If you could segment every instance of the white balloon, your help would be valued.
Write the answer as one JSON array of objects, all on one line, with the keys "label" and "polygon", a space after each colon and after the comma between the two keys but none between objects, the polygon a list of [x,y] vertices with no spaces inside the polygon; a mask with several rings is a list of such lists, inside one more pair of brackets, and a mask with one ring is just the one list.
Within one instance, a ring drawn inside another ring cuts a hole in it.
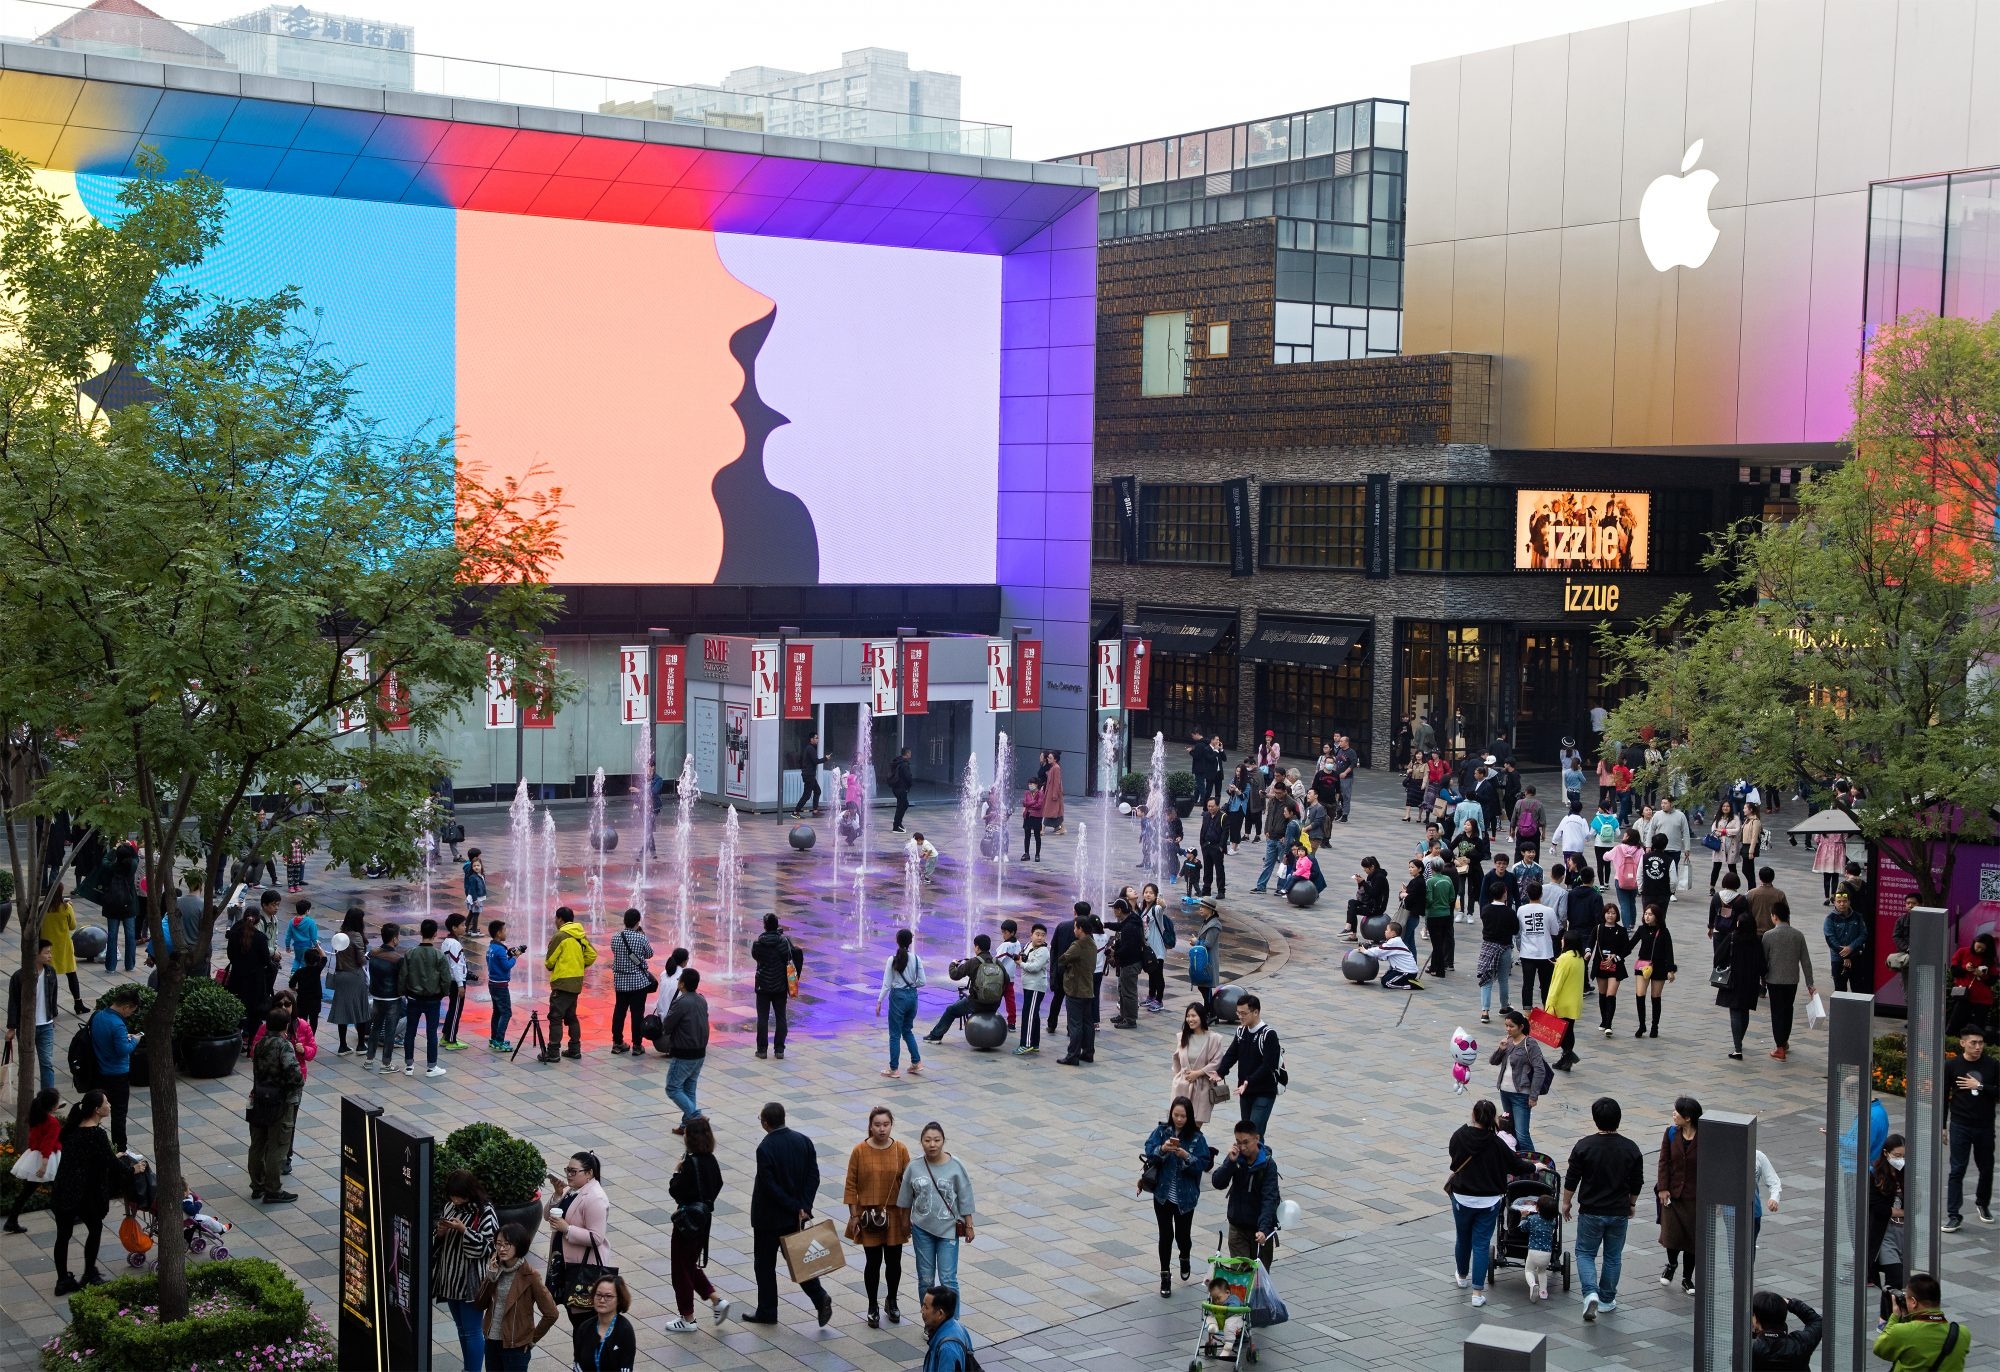
[{"label": "white balloon", "polygon": [[1277,1216],[1279,1227],[1284,1230],[1289,1230],[1296,1226],[1302,1217],[1301,1207],[1294,1200],[1282,1200],[1277,1209]]},{"label": "white balloon", "polygon": [[338,953],[346,950],[350,945],[349,936],[343,932],[338,932],[332,937],[331,945],[334,952]]},{"label": "white balloon", "polygon": [[1132,812],[1132,807],[1130,803],[1121,801],[1118,808],[1119,812],[1122,816],[1129,816]]}]

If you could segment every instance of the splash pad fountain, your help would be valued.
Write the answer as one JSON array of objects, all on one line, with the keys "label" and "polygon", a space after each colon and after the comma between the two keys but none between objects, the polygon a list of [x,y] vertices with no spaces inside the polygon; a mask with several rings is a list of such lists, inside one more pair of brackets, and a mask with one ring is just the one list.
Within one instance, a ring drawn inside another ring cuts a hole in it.
[{"label": "splash pad fountain", "polygon": [[[717,897],[715,929],[724,946],[724,980],[736,979],[736,960],[739,937],[739,864],[740,824],[736,806],[730,805],[727,810],[718,856],[716,887]],[[684,929],[680,946],[689,947]]]},{"label": "splash pad fountain", "polygon": [[691,908],[694,879],[692,859],[692,835],[695,807],[700,795],[693,754],[685,754],[684,764],[677,782],[674,857],[676,880],[676,918],[677,946],[689,948],[692,927]]},{"label": "splash pad fountain", "polygon": [[1147,795],[1147,815],[1152,822],[1153,852],[1147,855],[1146,867],[1152,874],[1152,879],[1163,894],[1167,888],[1171,858],[1168,835],[1168,794],[1166,786],[1166,747],[1163,733],[1155,733],[1149,767]]},{"label": "splash pad fountain", "polygon": [[977,758],[974,752],[968,756],[962,780],[958,805],[958,818],[964,873],[962,881],[964,898],[963,929],[963,954],[970,954],[978,923],[980,908],[977,875],[977,865],[982,837],[982,810],[984,799],[978,781]]}]

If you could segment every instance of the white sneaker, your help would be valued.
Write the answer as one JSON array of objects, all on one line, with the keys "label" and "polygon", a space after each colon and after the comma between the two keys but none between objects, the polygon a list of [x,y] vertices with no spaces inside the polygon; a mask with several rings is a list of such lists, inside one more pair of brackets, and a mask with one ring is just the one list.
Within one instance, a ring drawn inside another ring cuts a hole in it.
[{"label": "white sneaker", "polygon": [[1531,1281],[1528,1286],[1528,1299],[1532,1304],[1538,1299],[1536,1287]]},{"label": "white sneaker", "polygon": [[1587,1322],[1595,1322],[1600,1305],[1599,1298],[1596,1294],[1590,1294],[1585,1297],[1583,1306],[1582,1315],[1583,1320]]},{"label": "white sneaker", "polygon": [[447,1069],[440,1065],[436,1065],[428,1068],[426,1072],[427,1077],[435,1078],[447,1075]]},{"label": "white sneaker", "polygon": [[684,1318],[677,1317],[664,1325],[665,1331],[671,1333],[691,1333],[700,1331],[698,1323]]},{"label": "white sneaker", "polygon": [[1615,1300],[1606,1300],[1601,1302],[1598,1307],[1598,1312],[1601,1314],[1615,1313],[1619,1308]]},{"label": "white sneaker", "polygon": [[406,1076],[413,1076],[415,1071],[414,1064],[412,1063],[405,1066],[404,1071]]},{"label": "white sneaker", "polygon": [[1462,1275],[1455,1275],[1455,1285],[1460,1289],[1464,1289],[1468,1288],[1470,1284],[1468,1278]]},{"label": "white sneaker", "polygon": [[1487,1298],[1483,1291],[1475,1291],[1471,1300],[1472,1307],[1484,1307],[1487,1303]]}]

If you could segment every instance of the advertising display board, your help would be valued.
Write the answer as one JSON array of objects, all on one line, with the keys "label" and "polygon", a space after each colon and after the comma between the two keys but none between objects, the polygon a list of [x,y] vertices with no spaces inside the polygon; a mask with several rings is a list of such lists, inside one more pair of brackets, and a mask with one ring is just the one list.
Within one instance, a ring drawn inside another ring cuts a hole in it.
[{"label": "advertising display board", "polygon": [[654,723],[659,724],[684,724],[686,720],[685,668],[687,649],[685,644],[660,644],[655,649],[654,698]]},{"label": "advertising display board", "polygon": [[809,720],[813,718],[812,674],[813,670],[813,644],[787,644],[785,650],[785,674],[783,716],[786,720]]},{"label": "advertising display board", "polygon": [[1042,687],[1042,640],[1024,638],[1018,641],[1015,671],[1015,699],[1013,708],[1017,712],[1037,712],[1041,709]]},{"label": "advertising display board", "polygon": [[430,1174],[434,1139],[417,1126],[390,1120],[374,1102],[343,1096],[341,1117],[338,1368],[343,1372],[429,1372],[432,1346]]},{"label": "advertising display board", "polygon": [[1650,530],[1650,497],[1647,493],[1574,490],[1521,489],[1516,491],[1514,562],[1516,570],[1587,571],[1647,571]]}]

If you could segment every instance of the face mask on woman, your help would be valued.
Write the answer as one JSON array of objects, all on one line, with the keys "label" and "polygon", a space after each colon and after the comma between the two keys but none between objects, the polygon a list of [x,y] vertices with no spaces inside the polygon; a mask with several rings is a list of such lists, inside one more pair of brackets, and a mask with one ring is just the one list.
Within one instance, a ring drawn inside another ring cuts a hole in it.
[{"label": "face mask on woman", "polygon": [[1888,1159],[1890,1167],[1901,1172],[1905,1165],[1905,1158],[1901,1157],[1892,1157]]}]

